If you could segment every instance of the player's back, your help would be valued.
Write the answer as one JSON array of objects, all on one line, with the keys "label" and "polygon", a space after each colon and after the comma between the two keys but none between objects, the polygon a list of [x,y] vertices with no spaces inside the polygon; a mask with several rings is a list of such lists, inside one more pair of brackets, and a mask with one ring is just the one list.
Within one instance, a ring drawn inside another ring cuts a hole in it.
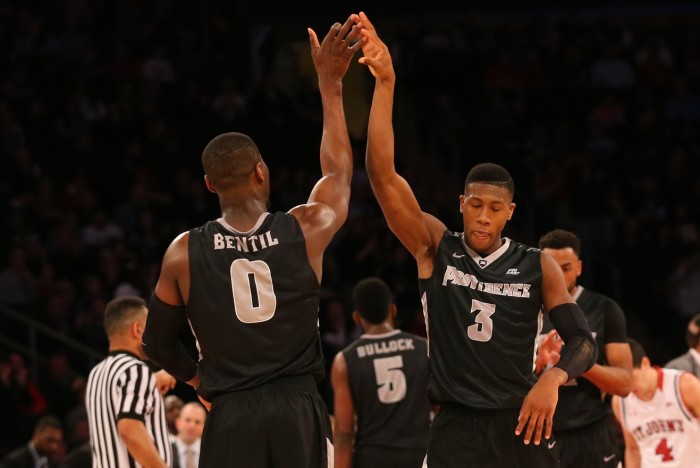
[{"label": "player's back", "polygon": [[431,278],[419,280],[424,311],[428,324],[431,372],[429,386],[429,396],[436,403],[453,402],[472,409],[515,409],[520,407],[525,396],[535,382],[534,367],[535,340],[542,326],[541,300],[542,272],[540,260],[541,251],[505,238],[501,247],[487,257],[482,257],[465,245],[462,234],[447,231],[441,241],[434,259],[434,270]]},{"label": "player's back", "polygon": [[342,351],[346,361],[351,392],[357,415],[357,432],[355,438],[355,447],[371,446],[402,449],[426,449],[431,407],[426,394],[428,371],[427,344],[425,339],[399,330],[379,335],[363,335]]},{"label": "player's back", "polygon": [[318,329],[319,283],[308,259],[304,236],[298,221],[291,214],[279,213],[265,213],[251,230],[244,232],[237,231],[222,219],[211,221],[189,233],[190,292],[187,307],[187,314],[201,351],[202,392],[210,397],[223,393],[254,388],[274,380],[308,374],[319,380],[324,373]]},{"label": "player's back", "polygon": [[635,439],[639,447],[643,467],[664,467],[685,468],[696,467],[700,458],[700,421],[692,415],[681,399],[679,385],[683,371],[657,368],[659,374],[657,390],[650,401],[644,401],[632,394],[620,399],[620,411],[623,424]]}]

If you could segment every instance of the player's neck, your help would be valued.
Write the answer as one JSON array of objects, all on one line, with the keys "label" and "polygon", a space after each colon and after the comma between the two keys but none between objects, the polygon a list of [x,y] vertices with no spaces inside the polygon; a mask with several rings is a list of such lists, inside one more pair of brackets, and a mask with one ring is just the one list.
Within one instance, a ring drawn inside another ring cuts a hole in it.
[{"label": "player's neck", "polygon": [[393,326],[385,322],[381,324],[367,324],[363,332],[367,335],[379,335],[388,333],[394,330]]},{"label": "player's neck", "polygon": [[267,211],[267,204],[259,199],[248,199],[240,203],[229,203],[225,205],[222,202],[222,218],[231,226],[241,231],[247,231],[254,227],[261,215]]},{"label": "player's neck", "polygon": [[650,368],[646,373],[645,384],[642,389],[637,396],[640,400],[645,401],[650,401],[654,396],[658,387],[658,373],[655,368]]}]

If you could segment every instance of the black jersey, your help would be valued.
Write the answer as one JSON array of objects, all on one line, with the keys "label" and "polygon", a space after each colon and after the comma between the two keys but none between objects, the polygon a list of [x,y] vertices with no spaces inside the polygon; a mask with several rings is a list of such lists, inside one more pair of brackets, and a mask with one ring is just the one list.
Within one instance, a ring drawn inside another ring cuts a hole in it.
[{"label": "black jersey", "polygon": [[[569,430],[587,426],[608,416],[611,412],[610,401],[611,396],[603,394],[599,388],[583,377],[579,377],[570,381],[559,389],[559,399],[554,417],[554,430]],[[599,350],[604,350],[605,345],[609,343],[627,343],[626,324],[624,314],[618,304],[611,299],[603,295],[578,286],[573,296],[586,318]],[[553,327],[548,317],[544,319],[543,334],[551,331]],[[598,352],[597,364],[606,365],[605,352]]]},{"label": "black jersey", "polygon": [[319,283],[308,259],[304,236],[297,220],[287,213],[265,213],[249,232],[238,232],[222,219],[211,221],[189,233],[190,292],[187,307],[187,314],[201,353],[200,369],[202,381],[202,393],[212,397],[222,393],[253,388],[279,378],[310,374],[318,381],[323,377],[323,364],[318,327]]},{"label": "black jersey", "polygon": [[347,364],[349,385],[357,416],[357,429],[355,440],[355,447],[370,446],[409,449],[425,449],[429,430],[431,405],[426,394],[428,375],[427,343],[424,338],[398,330],[379,335],[363,335],[342,351]]},{"label": "black jersey", "polygon": [[429,397],[436,403],[451,402],[478,409],[519,409],[524,398],[536,380],[534,372],[535,342],[542,325],[541,300],[542,274],[539,249],[529,247],[506,238],[500,248],[488,256],[483,258],[464,244],[463,234],[447,231],[441,241],[434,259],[434,270],[431,278],[419,280],[423,306],[427,321],[431,374],[429,384]]}]

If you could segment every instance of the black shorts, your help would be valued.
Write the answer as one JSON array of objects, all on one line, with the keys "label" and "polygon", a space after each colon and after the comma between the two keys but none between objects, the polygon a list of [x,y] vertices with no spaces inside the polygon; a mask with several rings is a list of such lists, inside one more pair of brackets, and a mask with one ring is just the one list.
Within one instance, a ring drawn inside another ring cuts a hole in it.
[{"label": "black shorts", "polygon": [[431,426],[428,445],[427,464],[429,468],[453,467],[526,468],[538,468],[557,467],[559,455],[558,445],[553,435],[549,440],[542,439],[540,445],[524,444],[522,434],[516,437],[515,432],[519,410],[474,411],[461,405],[449,404],[442,404]]},{"label": "black shorts", "polygon": [[618,466],[622,461],[623,456],[618,443],[617,435],[611,422],[607,417],[595,423],[579,429],[555,432],[557,441],[561,446],[560,452],[561,460],[561,467],[570,468],[578,467],[583,468],[613,468]]},{"label": "black shorts", "polygon": [[200,468],[241,467],[270,468],[329,468],[333,456],[332,435],[328,413],[311,375],[278,380],[255,389],[221,395],[215,399],[205,424],[201,445]]},{"label": "black shorts", "polygon": [[391,448],[372,446],[362,446],[356,447],[353,459],[353,468],[421,468],[426,455],[425,450]]}]

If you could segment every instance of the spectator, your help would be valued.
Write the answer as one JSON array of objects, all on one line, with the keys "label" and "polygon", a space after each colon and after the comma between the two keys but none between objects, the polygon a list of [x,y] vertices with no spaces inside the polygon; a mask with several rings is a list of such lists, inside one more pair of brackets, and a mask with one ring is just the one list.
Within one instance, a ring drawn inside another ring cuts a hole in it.
[{"label": "spectator", "polygon": [[0,465],[4,468],[52,468],[57,467],[61,454],[63,439],[63,432],[61,423],[56,417],[50,416],[43,416],[36,424],[32,438],[26,445],[18,448],[6,456],[0,461]]}]

